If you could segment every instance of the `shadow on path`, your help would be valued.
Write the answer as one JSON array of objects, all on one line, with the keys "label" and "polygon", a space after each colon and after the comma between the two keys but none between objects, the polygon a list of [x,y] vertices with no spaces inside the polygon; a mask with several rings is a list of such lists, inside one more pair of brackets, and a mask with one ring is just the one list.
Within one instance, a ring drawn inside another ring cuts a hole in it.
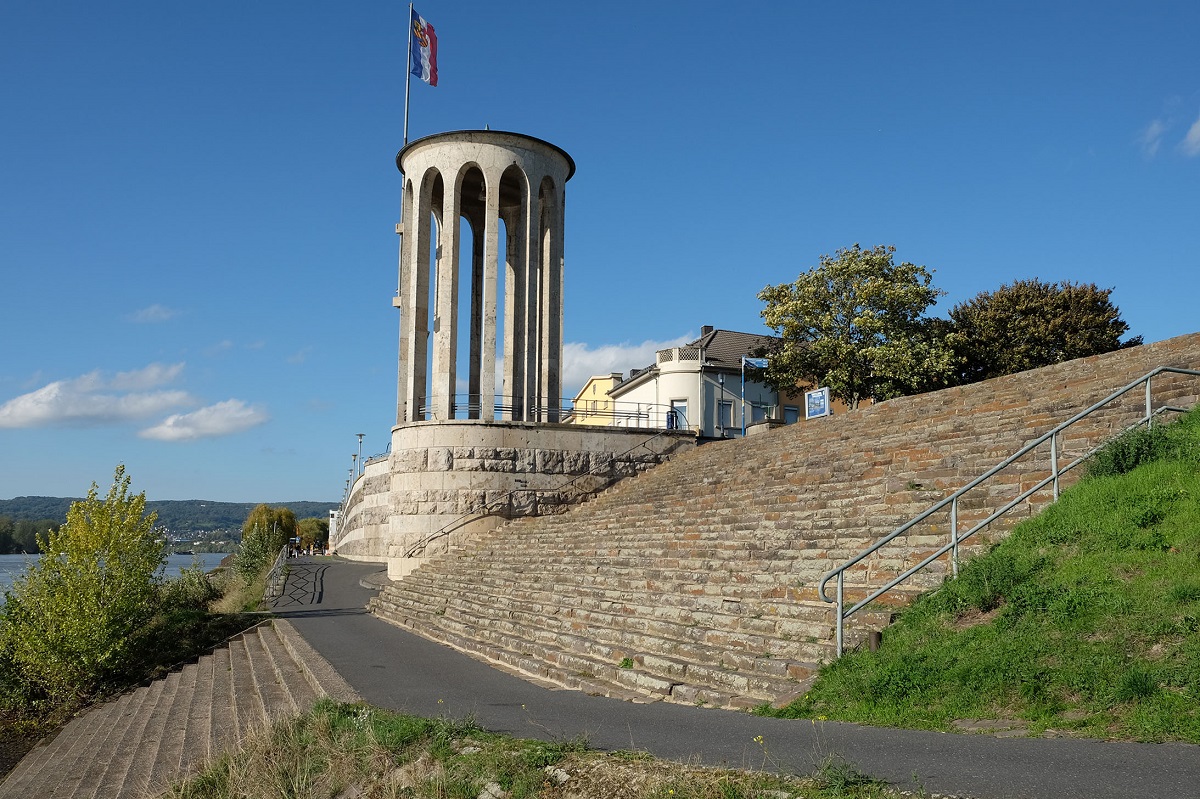
[{"label": "shadow on path", "polygon": [[274,601],[271,608],[276,609],[288,607],[317,605],[321,603],[324,595],[324,577],[329,565],[298,562],[290,566],[281,596]]}]

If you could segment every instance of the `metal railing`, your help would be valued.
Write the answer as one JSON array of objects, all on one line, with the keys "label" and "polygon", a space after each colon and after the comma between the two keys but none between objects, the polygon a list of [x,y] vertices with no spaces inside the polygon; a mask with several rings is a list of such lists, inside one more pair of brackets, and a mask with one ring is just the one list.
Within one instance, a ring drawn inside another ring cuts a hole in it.
[{"label": "metal railing", "polygon": [[289,546],[285,545],[278,554],[267,577],[264,598],[272,600],[279,598],[282,594],[286,578],[287,569],[286,564]]},{"label": "metal railing", "polygon": [[[1054,501],[1059,498],[1061,477],[1090,457],[1104,445],[1097,445],[1070,460],[1063,466],[1060,462],[1060,445],[1068,428],[1145,384],[1145,414],[1125,427],[1121,432],[1146,424],[1151,426],[1156,415],[1168,412],[1183,413],[1188,409],[1167,405],[1153,409],[1152,378],[1167,373],[1200,378],[1200,371],[1170,367],[1160,367],[1118,390],[1029,443],[1015,453],[837,567],[826,572],[819,581],[818,592],[822,600],[836,605],[836,646],[838,658],[844,653],[844,624],[846,620],[883,595],[949,553],[953,577],[958,575],[960,544],[1035,494],[1050,486]],[[933,552],[848,608],[844,598],[846,572],[892,541],[948,507],[950,517],[949,541]],[[966,493],[981,485],[1045,443],[1049,443],[1049,473],[963,533],[958,532],[960,501]],[[835,597],[829,597],[826,589],[830,580],[837,580]]]},{"label": "metal railing", "polygon": [[[661,430],[655,434],[624,451],[613,455],[609,463],[609,474],[603,475],[593,469],[574,477],[555,488],[542,490],[523,488],[510,490],[497,499],[458,517],[438,530],[428,534],[406,549],[404,557],[414,557],[416,553],[422,551],[433,541],[450,534],[469,522],[495,515],[503,515],[507,519],[517,518],[512,512],[515,497],[519,494],[540,494],[561,495],[564,491],[585,478],[600,477],[608,479],[587,489],[579,491],[575,496],[576,502],[585,496],[595,494],[615,483],[621,476],[614,474],[620,459],[664,436],[676,430]],[[665,462],[671,453],[663,451],[660,455]],[[557,502],[555,507],[563,507],[571,503]]]},{"label": "metal railing", "polygon": [[687,424],[681,411],[667,404],[603,399],[582,399],[578,402],[569,397],[561,398],[556,404],[544,397],[530,398],[526,403],[505,395],[495,395],[490,401],[478,394],[457,394],[448,398],[422,397],[418,405],[416,422],[433,420],[439,413],[449,419],[481,419],[487,421],[504,420],[569,423],[588,423],[606,426],[658,429],[685,429]]}]

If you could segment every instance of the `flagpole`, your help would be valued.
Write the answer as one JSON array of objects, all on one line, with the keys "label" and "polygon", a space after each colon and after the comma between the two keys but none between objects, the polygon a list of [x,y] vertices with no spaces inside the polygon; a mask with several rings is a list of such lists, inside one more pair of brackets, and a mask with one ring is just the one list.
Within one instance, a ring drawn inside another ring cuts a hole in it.
[{"label": "flagpole", "polygon": [[413,11],[413,3],[409,3],[409,14],[407,22],[408,36],[407,56],[404,68],[406,76],[405,98],[403,132],[403,145],[407,146],[408,138],[409,100],[410,93],[412,37],[413,31],[412,21]]}]

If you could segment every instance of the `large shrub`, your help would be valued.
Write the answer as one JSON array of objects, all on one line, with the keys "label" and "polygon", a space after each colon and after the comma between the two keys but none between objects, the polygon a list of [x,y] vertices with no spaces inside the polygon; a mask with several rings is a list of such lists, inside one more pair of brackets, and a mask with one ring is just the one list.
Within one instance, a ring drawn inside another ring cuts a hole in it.
[{"label": "large shrub", "polygon": [[9,699],[21,702],[44,700],[58,703],[92,691],[106,679],[125,670],[135,655],[136,633],[157,611],[158,574],[165,560],[165,549],[152,530],[156,515],[145,515],[145,493],[131,495],[123,466],[118,466],[108,495],[101,500],[94,482],[85,499],[72,504],[63,527],[48,531],[39,542],[43,555],[12,587],[0,612],[0,672],[0,683],[9,689]]},{"label": "large shrub", "polygon": [[243,526],[242,543],[235,561],[235,569],[245,579],[252,580],[273,562],[279,552],[297,532],[297,523],[294,513],[286,507],[273,508],[265,504],[260,504],[251,511]]}]

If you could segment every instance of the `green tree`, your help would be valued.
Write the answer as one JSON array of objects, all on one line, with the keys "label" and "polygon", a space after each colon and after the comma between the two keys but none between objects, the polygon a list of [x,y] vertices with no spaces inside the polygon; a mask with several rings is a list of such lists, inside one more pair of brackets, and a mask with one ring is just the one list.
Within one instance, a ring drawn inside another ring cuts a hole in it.
[{"label": "green tree", "polygon": [[328,519],[317,517],[308,517],[300,520],[298,524],[298,533],[302,547],[307,548],[315,545],[318,549],[322,549],[328,544],[329,530]]},{"label": "green tree", "polygon": [[294,513],[286,507],[273,508],[265,504],[260,504],[251,511],[243,525],[242,541],[235,564],[237,570],[245,579],[253,579],[267,566],[271,564],[280,550],[297,532],[297,523]]},{"label": "green tree", "polygon": [[42,538],[49,532],[58,530],[61,525],[59,521],[47,518],[38,520],[22,519],[14,522],[13,537],[14,551],[18,553],[37,554],[41,551]]},{"label": "green tree", "polygon": [[1120,338],[1130,329],[1111,300],[1111,289],[1099,289],[1095,284],[1049,283],[1036,279],[1015,281],[992,292],[982,292],[972,299],[955,306],[949,314],[956,333],[955,347],[961,361],[960,382],[968,383],[1142,344],[1141,336],[1122,343]]},{"label": "green tree", "polygon": [[0,516],[0,554],[10,554],[15,551],[14,526],[12,519],[6,516]]},{"label": "green tree", "polygon": [[15,674],[16,680],[4,680],[22,685],[29,698],[62,701],[86,693],[130,665],[139,629],[156,613],[157,575],[165,560],[164,547],[153,531],[155,515],[145,515],[145,493],[131,495],[123,466],[117,466],[107,497],[100,499],[94,482],[85,499],[72,503],[65,524],[56,530],[52,528],[39,540],[44,554],[12,587],[0,612],[0,663]]},{"label": "green tree", "polygon": [[779,391],[804,384],[828,387],[832,396],[843,401],[853,410],[865,399],[885,399],[938,386],[953,372],[953,353],[940,328],[922,315],[944,292],[931,286],[932,273],[923,266],[893,262],[894,247],[881,245],[865,251],[856,243],[851,248],[838,250],[834,256],[822,255],[818,266],[800,275],[795,282],[765,287],[757,297],[766,304],[761,316],[780,338],[766,371],[766,380]]}]

